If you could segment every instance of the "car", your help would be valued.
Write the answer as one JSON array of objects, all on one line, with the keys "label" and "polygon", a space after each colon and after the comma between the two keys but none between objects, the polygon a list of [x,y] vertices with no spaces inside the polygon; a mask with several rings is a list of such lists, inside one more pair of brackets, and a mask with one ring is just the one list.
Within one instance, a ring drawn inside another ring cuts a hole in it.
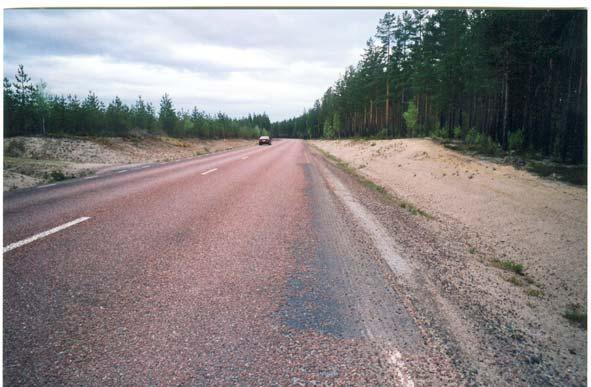
[{"label": "car", "polygon": [[259,145],[261,145],[266,144],[271,145],[271,138],[268,136],[261,136],[259,139]]}]

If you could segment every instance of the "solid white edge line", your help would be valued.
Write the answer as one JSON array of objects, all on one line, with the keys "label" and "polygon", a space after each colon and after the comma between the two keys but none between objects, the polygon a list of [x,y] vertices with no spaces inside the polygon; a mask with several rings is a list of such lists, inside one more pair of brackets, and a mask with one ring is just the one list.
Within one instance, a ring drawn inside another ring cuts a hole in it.
[{"label": "solid white edge line", "polygon": [[47,236],[65,229],[82,222],[91,218],[89,217],[82,217],[67,223],[61,225],[23,240],[13,243],[3,248],[3,253],[7,253],[7,252]]},{"label": "solid white edge line", "polygon": [[97,178],[99,177],[95,175],[96,176],[89,176],[82,178],[88,180],[88,179],[92,179]]},{"label": "solid white edge line", "polygon": [[244,160],[248,158],[248,157],[249,156],[245,156],[240,159]]},{"label": "solid white edge line", "polygon": [[211,169],[200,174],[204,175],[208,174],[217,170],[219,168],[215,168]]},{"label": "solid white edge line", "polygon": [[53,184],[48,184],[37,187],[38,188],[42,188],[54,186],[58,183],[51,183]]},{"label": "solid white edge line", "polygon": [[152,165],[147,165],[140,167],[140,169],[144,169],[149,167]]},{"label": "solid white edge line", "polygon": [[124,169],[124,170],[117,171],[116,173],[123,173],[128,171],[128,169]]}]

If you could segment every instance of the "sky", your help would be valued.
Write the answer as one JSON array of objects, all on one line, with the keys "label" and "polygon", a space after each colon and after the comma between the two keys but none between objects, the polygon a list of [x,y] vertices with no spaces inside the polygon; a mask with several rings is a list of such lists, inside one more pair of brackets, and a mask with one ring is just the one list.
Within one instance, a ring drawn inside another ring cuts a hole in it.
[{"label": "sky", "polygon": [[273,122],[299,115],[326,91],[350,65],[354,65],[359,61],[368,38],[374,35],[377,24],[385,10],[72,10],[23,10],[7,9],[4,14],[4,76],[13,79],[18,65],[22,64],[35,83],[42,79],[52,94],[76,94],[82,99],[92,90],[106,104],[118,95],[126,104],[133,104],[139,95],[157,108],[163,94],[168,92],[176,108],[190,109],[194,107],[211,114],[221,111],[236,118],[252,113],[266,112]]}]

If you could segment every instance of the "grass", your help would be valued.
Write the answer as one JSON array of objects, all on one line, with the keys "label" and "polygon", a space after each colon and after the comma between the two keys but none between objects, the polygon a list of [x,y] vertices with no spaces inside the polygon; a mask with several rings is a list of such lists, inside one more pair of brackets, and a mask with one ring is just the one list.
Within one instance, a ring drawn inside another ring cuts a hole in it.
[{"label": "grass", "polygon": [[47,178],[50,182],[57,182],[65,180],[71,178],[71,176],[66,176],[63,172],[58,170],[54,170],[48,174],[46,174]]},{"label": "grass", "polygon": [[525,268],[523,265],[510,260],[506,260],[492,259],[491,264],[495,267],[505,270],[513,272],[522,276],[524,275],[524,272]]},{"label": "grass", "polygon": [[583,306],[579,304],[568,304],[566,309],[562,316],[573,323],[578,324],[581,328],[586,329],[587,321],[587,314]]},{"label": "grass", "polygon": [[476,254],[477,251],[476,248],[472,247],[470,247],[468,251],[471,254]]},{"label": "grass", "polygon": [[405,201],[401,201],[399,206],[406,209],[414,215],[418,214],[427,218],[431,219],[433,218],[431,215],[424,211],[418,208],[411,203]]},{"label": "grass", "polygon": [[514,285],[519,286],[523,286],[524,284],[518,277],[514,275],[515,276],[511,276],[507,281],[513,284]]},{"label": "grass", "polygon": [[[583,186],[587,185],[587,165],[570,165],[556,162],[538,155],[520,152],[514,155],[526,162],[524,168],[529,172],[544,178],[554,179],[574,185]],[[473,145],[466,144],[460,141],[445,139],[435,139],[439,142],[443,144],[446,148],[472,156],[482,155],[487,156],[495,156],[497,160],[490,160],[502,164],[502,158],[513,154],[505,151],[489,152]]]},{"label": "grass", "polygon": [[527,295],[531,297],[536,297],[540,298],[544,296],[544,292],[542,290],[530,288],[526,292]]},{"label": "grass", "polygon": [[558,164],[551,164],[533,161],[527,163],[525,168],[530,172],[545,178],[553,178],[575,185],[587,186],[587,167],[584,165],[576,165],[570,166]]},{"label": "grass", "polygon": [[429,219],[433,219],[433,216],[422,210],[410,203],[405,201],[401,201],[396,198],[387,191],[386,188],[372,181],[359,173],[346,162],[312,144],[311,145],[316,149],[325,157],[333,162],[338,167],[345,172],[354,177],[362,184],[366,187],[382,195],[386,199],[392,202],[399,204],[401,208],[407,209],[412,215],[420,215]]}]

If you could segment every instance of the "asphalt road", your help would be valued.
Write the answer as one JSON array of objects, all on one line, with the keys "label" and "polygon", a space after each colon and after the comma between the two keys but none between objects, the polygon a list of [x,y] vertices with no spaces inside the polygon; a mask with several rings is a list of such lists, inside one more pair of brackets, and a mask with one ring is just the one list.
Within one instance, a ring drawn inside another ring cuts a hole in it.
[{"label": "asphalt road", "polygon": [[139,166],[100,176],[4,194],[4,271],[3,360],[5,385],[38,384],[125,385],[295,384],[326,381],[341,384],[418,384],[430,355],[420,332],[388,280],[387,269],[333,193],[304,142],[296,140],[280,140],[269,146],[247,148],[169,164]]}]

